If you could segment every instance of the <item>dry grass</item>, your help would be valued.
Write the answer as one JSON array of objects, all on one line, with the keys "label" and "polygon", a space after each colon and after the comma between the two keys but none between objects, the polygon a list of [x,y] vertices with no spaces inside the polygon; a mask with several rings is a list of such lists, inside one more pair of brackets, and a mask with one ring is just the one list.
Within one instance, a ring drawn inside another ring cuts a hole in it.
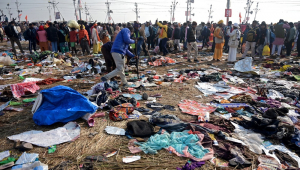
[{"label": "dry grass", "polygon": [[[127,121],[113,122],[107,116],[103,118],[96,118],[95,127],[89,128],[86,122],[80,119],[75,121],[81,126],[81,131],[80,138],[73,142],[61,144],[57,146],[57,152],[48,155],[47,148],[35,147],[29,153],[39,153],[40,161],[49,165],[49,168],[60,169],[79,169],[80,164],[85,163],[84,158],[89,155],[100,155],[110,150],[115,149],[119,151],[117,155],[109,158],[109,162],[93,162],[94,169],[174,169],[183,166],[188,159],[176,156],[164,150],[159,151],[157,155],[147,155],[143,153],[135,154],[143,156],[141,160],[132,163],[126,164],[122,162],[123,156],[132,156],[127,146],[129,140],[124,136],[119,136],[109,135],[104,132],[105,126],[114,126],[122,128],[126,128]],[[36,126],[32,119],[31,106],[24,108],[23,112],[11,112],[5,111],[4,115],[0,117],[0,151],[11,150],[12,154],[21,155],[22,153],[13,148],[13,142],[8,140],[7,137],[13,135],[21,133],[30,130],[40,130],[47,131],[64,125],[59,123],[49,126]],[[205,104],[213,99],[210,97],[198,98],[194,97],[202,94],[194,87],[196,80],[190,80],[184,83],[174,83],[170,86],[164,86],[152,88],[153,91],[147,91],[148,95],[160,93],[164,96],[156,102],[176,106],[176,111],[163,110],[162,114],[173,114],[186,121],[194,121],[197,117],[181,113],[177,105],[181,100],[186,99],[194,100]],[[156,70],[159,75],[165,74],[168,69],[179,69],[208,68],[212,62],[206,61],[200,64],[186,63],[184,59],[174,58],[178,61],[182,61],[183,63],[171,66],[148,68]],[[60,82],[49,85],[40,86],[42,90],[59,85],[68,86],[80,92],[86,91],[89,89],[83,89],[79,86],[83,79],[66,82]],[[0,85],[18,83],[22,82],[17,75],[13,75],[11,80],[0,81]],[[46,78],[51,77],[62,78],[63,75],[54,69],[53,75],[35,75],[31,77]],[[206,170],[219,169],[208,161],[199,169]],[[228,69],[224,61],[213,64],[223,69]],[[88,80],[99,82],[99,77],[92,77]],[[97,132],[99,133],[89,139],[89,133]],[[59,167],[63,162],[68,162],[67,166]],[[256,168],[254,158],[252,168]],[[83,57],[82,60],[88,60],[88,57]],[[146,107],[142,101],[140,105]],[[66,68],[67,71],[72,68]],[[224,168],[227,169],[235,169],[233,168]]]}]

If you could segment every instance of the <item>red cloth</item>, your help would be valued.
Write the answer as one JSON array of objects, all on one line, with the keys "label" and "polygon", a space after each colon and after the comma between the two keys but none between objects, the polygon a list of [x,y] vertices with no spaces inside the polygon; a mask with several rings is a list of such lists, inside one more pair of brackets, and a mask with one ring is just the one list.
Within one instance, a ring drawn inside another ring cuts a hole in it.
[{"label": "red cloth", "polygon": [[47,79],[40,81],[35,84],[40,85],[49,85],[59,81],[63,81],[65,79],[57,79],[51,78],[47,78]]},{"label": "red cloth", "polygon": [[14,97],[16,98],[20,98],[21,96],[25,95],[25,91],[30,91],[31,93],[35,93],[36,91],[40,89],[40,87],[36,85],[36,82],[24,82],[26,83],[22,83],[14,84],[10,85],[11,89],[12,92]]},{"label": "red cloth", "polygon": [[70,42],[77,42],[77,36],[78,32],[76,31],[70,31]]},{"label": "red cloth", "polygon": [[44,30],[44,26],[40,25],[42,26],[40,26],[38,31],[40,31]]}]

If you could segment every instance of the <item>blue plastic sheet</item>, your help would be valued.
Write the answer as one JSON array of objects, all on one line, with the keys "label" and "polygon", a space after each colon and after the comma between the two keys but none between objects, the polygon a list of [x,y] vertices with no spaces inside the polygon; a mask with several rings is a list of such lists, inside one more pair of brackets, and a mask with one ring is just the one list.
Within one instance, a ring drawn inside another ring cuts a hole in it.
[{"label": "blue plastic sheet", "polygon": [[43,96],[42,102],[40,106],[34,114],[33,117],[34,122],[38,125],[51,125],[58,122],[66,123],[77,119],[83,116],[87,113],[93,114],[97,110],[97,106],[93,104],[86,98],[76,91],[68,87],[64,86],[57,86],[52,88],[44,90],[40,92]]}]

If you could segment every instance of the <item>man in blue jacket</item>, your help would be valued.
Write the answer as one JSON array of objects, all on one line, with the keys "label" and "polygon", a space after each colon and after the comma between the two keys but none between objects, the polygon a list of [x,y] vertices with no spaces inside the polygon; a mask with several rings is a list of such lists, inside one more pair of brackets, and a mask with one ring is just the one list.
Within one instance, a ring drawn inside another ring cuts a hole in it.
[{"label": "man in blue jacket", "polygon": [[133,27],[129,27],[121,30],[116,37],[111,50],[111,53],[116,65],[116,69],[115,69],[100,79],[104,82],[106,81],[118,75],[119,75],[122,81],[123,85],[123,87],[127,87],[128,86],[124,71],[125,63],[125,59],[124,55],[126,54],[129,57],[133,57],[138,58],[132,54],[128,49],[129,44],[134,44],[135,42],[134,40],[130,39],[130,37],[133,33],[134,31]]}]

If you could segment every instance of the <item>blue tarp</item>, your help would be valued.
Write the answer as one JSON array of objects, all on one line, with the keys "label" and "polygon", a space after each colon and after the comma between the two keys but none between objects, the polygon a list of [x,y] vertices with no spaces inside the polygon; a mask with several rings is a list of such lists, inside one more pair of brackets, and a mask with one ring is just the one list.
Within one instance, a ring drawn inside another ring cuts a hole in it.
[{"label": "blue tarp", "polygon": [[41,91],[42,96],[42,102],[40,106],[34,114],[33,117],[34,122],[38,125],[51,125],[58,122],[66,123],[77,119],[83,116],[87,113],[93,114],[97,110],[97,106],[93,104],[86,98],[76,91],[68,87],[64,86],[57,86],[52,88]]}]

